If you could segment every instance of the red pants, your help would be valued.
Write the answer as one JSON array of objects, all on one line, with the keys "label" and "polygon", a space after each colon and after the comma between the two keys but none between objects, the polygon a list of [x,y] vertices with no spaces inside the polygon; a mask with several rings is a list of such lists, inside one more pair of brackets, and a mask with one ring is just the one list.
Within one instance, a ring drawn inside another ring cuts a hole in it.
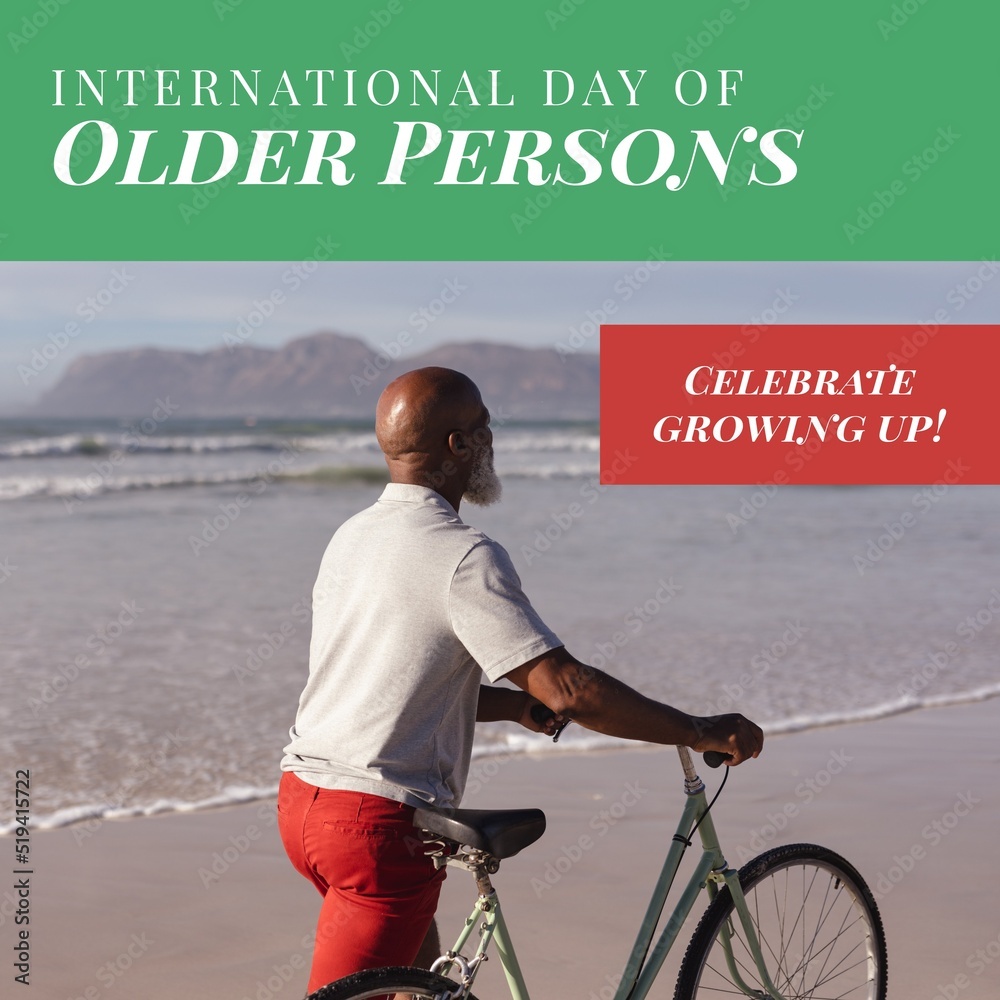
[{"label": "red pants", "polygon": [[412,823],[414,808],[389,799],[355,792],[322,789],[306,783],[291,772],[284,772],[279,786],[278,823],[283,844],[294,867],[317,887],[323,897],[308,988],[309,992],[353,972],[388,965],[412,965],[433,917],[445,871],[436,869],[425,855]]}]

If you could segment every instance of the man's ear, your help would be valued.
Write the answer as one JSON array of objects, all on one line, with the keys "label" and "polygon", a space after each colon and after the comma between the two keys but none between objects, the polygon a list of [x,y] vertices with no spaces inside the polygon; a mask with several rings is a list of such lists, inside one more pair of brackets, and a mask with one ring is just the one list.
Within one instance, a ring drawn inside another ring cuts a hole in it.
[{"label": "man's ear", "polygon": [[449,450],[454,454],[463,459],[468,458],[471,453],[471,450],[464,433],[460,431],[452,431],[448,437],[448,442]]}]

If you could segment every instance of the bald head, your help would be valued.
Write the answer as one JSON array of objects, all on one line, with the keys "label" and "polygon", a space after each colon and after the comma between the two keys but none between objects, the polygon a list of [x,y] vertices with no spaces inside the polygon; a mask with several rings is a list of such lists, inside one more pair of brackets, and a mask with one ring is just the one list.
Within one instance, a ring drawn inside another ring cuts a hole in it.
[{"label": "bald head", "polygon": [[445,368],[429,367],[407,372],[389,384],[378,401],[376,413],[376,435],[387,460],[402,460],[407,454],[431,454],[442,446],[451,432],[456,430],[470,432],[474,423],[483,416],[484,409],[479,390],[465,374]]},{"label": "bald head", "polygon": [[447,368],[427,367],[408,372],[391,382],[379,398],[376,413],[376,433],[393,481],[429,486],[441,492],[457,508],[468,481],[476,451],[491,445],[492,437],[488,429],[489,413],[474,382],[462,373]]}]

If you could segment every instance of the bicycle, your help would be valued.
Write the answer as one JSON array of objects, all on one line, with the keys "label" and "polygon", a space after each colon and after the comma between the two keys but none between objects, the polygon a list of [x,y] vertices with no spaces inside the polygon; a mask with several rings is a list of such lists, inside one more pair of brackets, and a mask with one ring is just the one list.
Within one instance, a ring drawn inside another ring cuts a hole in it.
[{"label": "bicycle", "polygon": [[[644,1000],[703,887],[710,901],[690,940],[678,974],[673,1000],[691,1000],[728,995],[770,1000],[884,1000],[887,980],[886,945],[881,921],[872,893],[854,867],[834,852],[816,845],[798,844],[773,848],[753,859],[736,872],[725,861],[710,812],[726,780],[709,803],[687,747],[677,747],[685,778],[686,803],[613,1000]],[[362,1000],[400,993],[427,1000],[475,1000],[471,986],[494,941],[513,1000],[528,1000],[528,993],[491,877],[501,863],[538,839],[546,827],[541,810],[438,810],[427,808],[417,810],[413,822],[437,866],[452,865],[473,873],[479,897],[454,946],[426,970],[398,966],[364,971],[331,983],[310,995],[306,1000]],[[653,938],[681,860],[696,831],[701,836],[702,856],[654,945]],[[474,955],[467,959],[461,952],[477,930],[478,940]],[[703,755],[709,766],[718,767],[726,756],[712,752]]]}]

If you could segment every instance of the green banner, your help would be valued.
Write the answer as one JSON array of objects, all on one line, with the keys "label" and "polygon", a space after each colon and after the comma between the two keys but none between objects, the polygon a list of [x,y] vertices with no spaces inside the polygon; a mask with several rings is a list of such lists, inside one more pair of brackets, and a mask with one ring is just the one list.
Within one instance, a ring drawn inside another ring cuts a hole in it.
[{"label": "green banner", "polygon": [[180,0],[168,5],[140,5],[122,0],[17,0],[5,6],[3,80],[9,117],[0,249],[4,259],[287,259],[418,260],[645,259],[655,251],[676,260],[941,260],[992,257],[998,249],[994,160],[1000,7],[986,0],[848,0],[834,6],[777,0],[613,4],[596,0],[513,1],[502,5],[394,0],[328,3],[315,0]]}]

